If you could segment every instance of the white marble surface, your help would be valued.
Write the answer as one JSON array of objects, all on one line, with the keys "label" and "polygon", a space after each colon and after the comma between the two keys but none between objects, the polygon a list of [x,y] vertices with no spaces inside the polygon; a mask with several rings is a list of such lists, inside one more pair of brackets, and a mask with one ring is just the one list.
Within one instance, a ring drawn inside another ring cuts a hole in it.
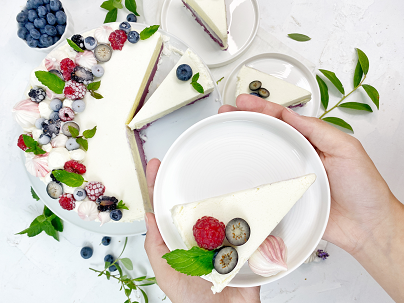
[{"label": "white marble surface", "polygon": [[[0,98],[1,102],[0,121],[0,187],[2,214],[0,225],[0,257],[3,261],[0,278],[1,302],[106,302],[124,302],[125,298],[116,283],[96,276],[88,267],[93,266],[100,268],[103,256],[108,252],[119,255],[123,239],[113,238],[114,244],[108,247],[100,245],[101,236],[85,232],[66,222],[60,243],[42,234],[34,238],[14,235],[26,227],[42,210],[42,203],[34,201],[30,196],[28,180],[18,154],[16,144],[20,129],[10,115],[11,107],[20,99],[28,80],[29,73],[45,56],[25,46],[16,35],[15,17],[25,0],[2,1],[0,13],[0,67]],[[281,42],[313,63],[315,67],[334,71],[348,90],[351,86],[356,57],[354,48],[359,46],[370,58],[370,69],[367,82],[377,88],[380,94],[380,111],[369,114],[355,114],[347,110],[337,110],[337,115],[347,120],[354,128],[356,137],[361,141],[395,194],[400,200],[404,201],[403,175],[404,163],[402,159],[404,144],[401,133],[403,126],[404,66],[402,55],[404,47],[403,20],[404,2],[399,0],[376,1],[372,0],[271,0],[260,0],[262,18],[260,26]],[[275,283],[263,286],[261,292],[262,302],[393,302],[385,292],[353,258],[342,250],[330,244],[327,249],[331,256],[327,261],[302,266],[287,277]],[[103,22],[105,12],[98,7],[102,1],[64,0],[64,5],[73,14],[76,32],[91,28]],[[136,269],[130,273],[133,277],[144,274],[152,275],[143,247],[143,236],[131,237],[125,255],[133,260]],[[299,43],[288,39],[286,35],[292,32],[305,33],[313,39],[309,42]],[[79,254],[80,248],[87,244],[93,245],[95,253],[91,260],[83,260]],[[165,296],[156,286],[146,288],[152,302],[160,302]],[[348,100],[369,102],[363,92],[357,92]],[[331,103],[337,102],[337,91],[331,87]],[[231,70],[212,71],[219,79]],[[117,20],[123,20],[126,13],[120,12]]]}]

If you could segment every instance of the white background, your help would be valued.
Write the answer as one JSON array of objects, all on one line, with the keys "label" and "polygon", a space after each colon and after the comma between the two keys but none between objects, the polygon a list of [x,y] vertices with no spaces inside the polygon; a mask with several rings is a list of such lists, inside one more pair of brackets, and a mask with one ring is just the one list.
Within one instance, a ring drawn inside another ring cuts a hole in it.
[{"label": "white background", "polygon": [[[100,245],[101,236],[86,232],[66,223],[59,243],[43,234],[33,238],[13,234],[26,228],[29,224],[42,210],[43,204],[32,199],[29,190],[30,186],[17,152],[16,141],[21,130],[11,117],[12,106],[19,101],[28,81],[30,71],[38,65],[45,55],[28,48],[17,36],[15,18],[25,0],[1,1],[0,20],[0,103],[0,191],[1,203],[0,238],[0,302],[125,302],[125,297],[116,282],[97,277],[88,267],[101,268],[103,256],[107,253],[120,254],[123,239],[113,238],[113,245],[106,247]],[[355,47],[362,49],[370,58],[370,69],[366,82],[377,88],[380,94],[380,110],[373,113],[360,114],[347,110],[336,110],[334,114],[349,122],[354,127],[355,135],[363,144],[393,192],[400,200],[404,201],[403,175],[404,165],[404,141],[401,133],[404,128],[403,112],[404,104],[403,96],[404,2],[397,0],[376,1],[372,0],[294,0],[260,0],[261,14],[261,27],[287,46],[313,63],[315,67],[334,71],[348,90],[352,87],[352,79],[356,61]],[[331,256],[327,261],[302,266],[286,278],[262,287],[261,294],[262,302],[393,302],[385,292],[353,258],[342,250],[330,244],[327,249]],[[72,13],[76,33],[102,24],[106,12],[99,8],[102,1],[64,0],[63,4]],[[129,274],[133,277],[145,274],[153,275],[143,249],[143,236],[129,238],[128,248],[124,255],[134,260],[135,270]],[[294,32],[306,34],[313,39],[305,44],[287,39],[287,34]],[[156,286],[146,288],[152,303],[161,301],[165,296]],[[79,253],[81,247],[88,244],[94,246],[94,256],[89,260],[83,260]],[[347,101],[369,101],[362,90],[353,94]],[[330,87],[330,105],[338,100],[337,90]],[[218,79],[231,71],[223,69],[219,72],[212,71]],[[127,13],[119,12],[118,21],[123,21]],[[144,0],[146,6],[150,0]]]}]

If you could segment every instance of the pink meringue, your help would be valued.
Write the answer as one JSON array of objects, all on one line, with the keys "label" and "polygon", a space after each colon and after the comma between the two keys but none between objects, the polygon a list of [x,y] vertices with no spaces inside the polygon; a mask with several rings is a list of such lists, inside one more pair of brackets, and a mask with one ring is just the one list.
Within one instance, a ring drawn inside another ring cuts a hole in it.
[{"label": "pink meringue", "polygon": [[97,43],[109,43],[109,39],[108,41],[110,35],[113,31],[113,30],[110,26],[106,25],[103,25],[95,30],[94,35],[95,39],[99,42]]},{"label": "pink meringue", "polygon": [[45,66],[48,71],[54,69],[59,69],[61,60],[62,60],[68,57],[67,53],[61,50],[54,50],[46,56],[44,62]]},{"label": "pink meringue", "polygon": [[62,100],[66,99],[64,94],[57,94],[52,91],[48,88],[46,88],[46,93],[47,97],[51,100],[56,98]]},{"label": "pink meringue", "polygon": [[82,202],[78,208],[78,214],[81,219],[85,221],[94,221],[98,216],[99,211],[97,209],[96,203],[91,201],[84,201],[86,202]]},{"label": "pink meringue", "polygon": [[31,128],[34,127],[35,122],[39,117],[40,119],[40,113],[39,109],[38,104],[28,99],[19,102],[13,107],[12,111],[17,122],[25,131],[30,131]]},{"label": "pink meringue", "polygon": [[100,219],[101,225],[99,226],[103,226],[102,225],[111,221],[110,214],[109,212],[99,212],[98,217],[99,221]]},{"label": "pink meringue", "polygon": [[81,52],[77,53],[75,60],[76,64],[77,64],[83,67],[91,70],[92,67],[97,64],[97,61],[92,51],[83,51],[85,52]]},{"label": "pink meringue", "polygon": [[264,277],[267,277],[278,274],[279,272],[287,270],[287,249],[285,244],[283,240],[279,237],[269,235],[260,246],[251,256],[248,261],[249,266],[253,272]]},{"label": "pink meringue", "polygon": [[44,177],[51,171],[48,167],[48,153],[41,155],[35,155],[32,153],[26,153],[26,161],[25,165],[28,172],[32,175],[38,177]]}]

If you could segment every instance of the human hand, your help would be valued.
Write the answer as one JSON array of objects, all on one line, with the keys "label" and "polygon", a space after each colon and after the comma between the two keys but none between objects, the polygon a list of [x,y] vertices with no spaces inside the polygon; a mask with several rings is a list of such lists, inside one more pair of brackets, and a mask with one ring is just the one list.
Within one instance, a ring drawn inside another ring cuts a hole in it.
[{"label": "human hand", "polygon": [[[150,213],[146,213],[145,218],[147,229],[145,244],[145,249],[156,277],[157,283],[162,290],[170,299],[174,303],[207,303],[255,303],[260,302],[260,287],[240,288],[226,287],[221,293],[213,294],[211,290],[212,283],[209,282],[199,277],[194,277],[185,275],[174,270],[162,257],[166,253],[170,252],[163,240],[157,226],[154,214]],[[153,193],[156,175],[161,162],[157,159],[153,159],[148,162],[146,172],[146,176],[150,199],[153,206]]]}]

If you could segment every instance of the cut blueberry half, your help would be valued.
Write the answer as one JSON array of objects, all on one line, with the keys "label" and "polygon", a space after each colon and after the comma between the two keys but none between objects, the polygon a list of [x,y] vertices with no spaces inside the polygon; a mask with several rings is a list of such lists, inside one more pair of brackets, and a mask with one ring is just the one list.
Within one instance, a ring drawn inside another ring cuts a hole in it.
[{"label": "cut blueberry half", "polygon": [[216,271],[220,274],[227,274],[231,272],[236,266],[238,262],[238,254],[236,249],[232,247],[228,246],[225,246],[217,250],[213,258],[213,265]]},{"label": "cut blueberry half", "polygon": [[46,190],[49,196],[53,199],[58,199],[63,193],[63,188],[61,183],[54,181],[50,181],[52,182],[49,182],[46,188]]},{"label": "cut blueberry half", "polygon": [[261,81],[255,80],[256,81],[252,81],[249,85],[249,89],[253,91],[256,91],[260,89],[262,85]]},{"label": "cut blueberry half", "polygon": [[260,88],[258,91],[259,96],[263,98],[268,98],[270,94],[268,90],[264,88]]},{"label": "cut blueberry half", "polygon": [[69,130],[69,126],[74,128],[78,130],[79,133],[80,129],[80,128],[78,124],[74,122],[67,122],[63,124],[62,129],[63,134],[68,137],[72,137],[72,135]]},{"label": "cut blueberry half", "polygon": [[98,62],[106,62],[110,60],[112,55],[113,50],[112,49],[109,45],[100,43],[95,47],[94,52],[95,57]]},{"label": "cut blueberry half", "polygon": [[250,236],[250,228],[248,224],[244,219],[240,218],[235,218],[228,222],[226,226],[226,237],[230,244],[237,246],[239,246],[245,244],[248,240]]}]

